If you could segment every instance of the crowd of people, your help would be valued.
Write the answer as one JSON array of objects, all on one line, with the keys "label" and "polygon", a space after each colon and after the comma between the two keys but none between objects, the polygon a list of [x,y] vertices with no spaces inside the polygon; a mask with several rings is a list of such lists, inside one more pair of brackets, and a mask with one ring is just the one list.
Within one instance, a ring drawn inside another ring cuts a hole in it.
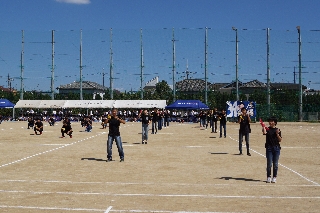
[{"label": "crowd of people", "polygon": [[[149,126],[151,123],[151,134],[156,134],[163,128],[168,128],[171,122],[199,122],[200,128],[207,130],[208,128],[212,130],[211,133],[218,133],[218,121],[219,127],[220,138],[227,136],[227,115],[225,109],[219,111],[215,108],[211,110],[202,110],[198,112],[193,110],[185,112],[181,111],[173,111],[154,108],[153,109],[135,110],[122,110],[112,109],[100,115],[97,110],[93,113],[91,110],[90,115],[81,115],[83,114],[73,115],[71,110],[65,114],[60,112],[49,115],[45,112],[40,114],[36,113],[32,110],[28,111],[27,117],[22,116],[27,122],[27,129],[33,129],[35,135],[42,135],[44,130],[43,126],[43,122],[48,122],[50,126],[55,126],[56,121],[62,121],[61,134],[61,138],[65,138],[65,134],[71,138],[73,132],[71,122],[80,122],[81,126],[84,127],[86,132],[92,132],[92,122],[100,122],[103,130],[109,127],[109,132],[107,142],[107,162],[112,161],[112,145],[114,140],[117,146],[120,159],[120,163],[124,161],[124,153],[119,130],[120,124],[124,124],[129,121],[134,122],[141,122],[142,128],[142,133],[141,144],[148,144],[148,138]],[[280,129],[276,127],[278,120],[274,117],[268,118],[269,128],[260,120],[263,135],[266,135],[266,143],[265,143],[267,163],[267,183],[276,183],[278,168],[278,162],[281,148],[280,145],[282,138]],[[250,124],[251,119],[245,107],[242,107],[237,122],[239,125],[239,155],[242,155],[242,148],[243,136],[245,139],[245,144],[248,156],[251,156],[250,151],[250,143],[249,136],[251,132]],[[4,119],[0,114],[0,124]],[[271,169],[273,166],[273,175],[271,175]]]}]

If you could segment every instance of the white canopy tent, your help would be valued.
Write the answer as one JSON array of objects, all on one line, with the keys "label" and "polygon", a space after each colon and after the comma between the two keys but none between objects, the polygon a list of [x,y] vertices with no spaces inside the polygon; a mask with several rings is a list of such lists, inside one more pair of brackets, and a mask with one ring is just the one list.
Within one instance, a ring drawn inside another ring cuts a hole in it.
[{"label": "white canopy tent", "polygon": [[142,108],[166,108],[166,100],[19,100],[15,106],[15,108],[27,108],[31,109],[38,108],[51,108],[55,109],[62,108],[87,108],[85,109],[92,108],[137,108],[135,109]]}]

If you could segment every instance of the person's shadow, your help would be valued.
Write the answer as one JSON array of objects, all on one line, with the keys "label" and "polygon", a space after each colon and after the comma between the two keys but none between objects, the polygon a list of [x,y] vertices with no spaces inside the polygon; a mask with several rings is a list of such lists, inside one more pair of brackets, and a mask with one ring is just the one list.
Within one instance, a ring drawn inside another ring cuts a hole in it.
[{"label": "person's shadow", "polygon": [[261,182],[261,180],[249,179],[251,178],[247,179],[249,178],[245,178],[231,177],[222,177],[218,178],[215,179],[233,180],[246,181],[258,182]]},{"label": "person's shadow", "polygon": [[95,158],[81,158],[81,160],[85,160],[96,161],[105,161],[107,160]]}]

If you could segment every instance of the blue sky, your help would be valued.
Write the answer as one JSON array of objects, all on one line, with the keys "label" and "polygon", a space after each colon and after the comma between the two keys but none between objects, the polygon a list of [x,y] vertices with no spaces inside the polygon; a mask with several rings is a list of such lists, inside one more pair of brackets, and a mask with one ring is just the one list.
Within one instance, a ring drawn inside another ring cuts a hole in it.
[{"label": "blue sky", "polygon": [[[296,26],[301,26],[302,34],[302,40],[306,43],[303,47],[303,59],[306,73],[303,77],[303,83],[311,88],[320,89],[320,82],[319,65],[320,55],[319,50],[320,36],[317,31],[310,30],[320,30],[320,1],[316,0],[203,0],[9,0],[1,0],[0,5],[0,80],[0,85],[7,86],[6,77],[9,73],[15,79],[12,83],[13,87],[20,89],[19,77],[20,73],[21,30],[25,30],[25,86],[26,90],[36,89],[49,90],[50,82],[51,46],[47,44],[51,39],[51,30],[56,30],[55,58],[56,73],[55,87],[79,79],[78,74],[79,31],[83,28],[83,60],[85,80],[97,81],[101,84],[101,72],[109,72],[110,27],[114,29],[114,72],[119,75],[114,82],[114,87],[123,90],[137,90],[139,86],[140,34],[140,28],[143,29],[145,64],[145,71],[144,82],[156,76],[160,76],[160,80],[166,80],[171,84],[172,44],[171,39],[173,26],[177,37],[176,55],[177,59],[177,80],[181,79],[186,67],[187,60],[193,78],[203,78],[204,29],[199,28],[209,27],[209,62],[208,70],[210,82],[226,82],[234,79],[235,54],[234,49],[235,32],[231,30],[232,25],[239,29],[239,54],[240,80],[245,82],[254,79],[265,81],[266,60],[265,33],[265,28],[271,28],[271,79],[275,82],[293,82],[293,71],[297,65],[297,33]],[[107,76],[104,85],[109,86]]]}]

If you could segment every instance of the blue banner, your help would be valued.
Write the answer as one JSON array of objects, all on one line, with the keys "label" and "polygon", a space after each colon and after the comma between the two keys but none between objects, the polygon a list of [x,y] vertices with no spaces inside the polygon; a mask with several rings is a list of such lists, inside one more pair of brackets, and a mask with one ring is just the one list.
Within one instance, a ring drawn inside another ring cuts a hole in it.
[{"label": "blue banner", "polygon": [[227,117],[237,117],[241,114],[241,110],[242,108],[246,108],[247,109],[247,113],[252,117],[256,117],[256,103],[251,101],[227,101]]}]

